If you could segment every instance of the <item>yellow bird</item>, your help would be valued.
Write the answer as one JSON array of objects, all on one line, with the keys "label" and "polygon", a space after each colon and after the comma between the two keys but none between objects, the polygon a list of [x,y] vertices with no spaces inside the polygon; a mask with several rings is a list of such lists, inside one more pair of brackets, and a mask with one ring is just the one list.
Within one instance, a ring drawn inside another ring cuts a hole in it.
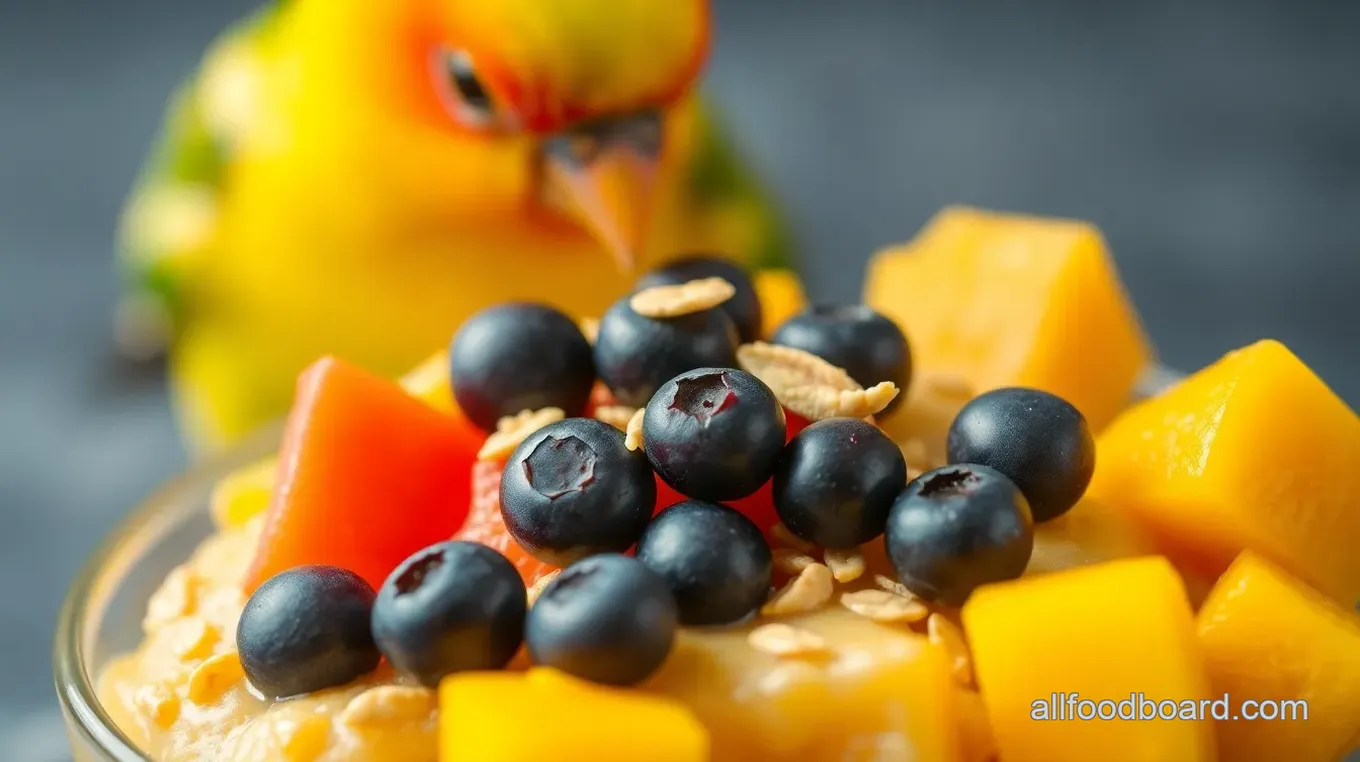
[{"label": "yellow bird", "polygon": [[124,219],[122,258],[129,288],[119,312],[120,336],[141,349],[153,338],[168,344],[172,388],[183,425],[199,450],[224,446],[287,409],[297,373],[314,358],[331,353],[394,376],[445,342],[470,313],[505,300],[543,300],[578,316],[595,316],[630,287],[638,271],[690,252],[719,252],[762,268],[783,264],[787,240],[764,192],[740,163],[695,91],[711,40],[708,0],[288,0],[227,30],[174,101],[159,143],[130,200]]}]

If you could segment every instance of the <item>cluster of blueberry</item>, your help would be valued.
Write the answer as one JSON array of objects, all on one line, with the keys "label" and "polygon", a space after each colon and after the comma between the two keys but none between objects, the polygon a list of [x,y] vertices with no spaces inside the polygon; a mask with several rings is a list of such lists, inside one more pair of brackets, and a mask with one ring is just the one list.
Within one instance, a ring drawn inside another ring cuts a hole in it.
[{"label": "cluster of blueberry", "polygon": [[[738,268],[712,260],[694,260],[647,276],[639,286],[680,283],[716,275],[734,285],[737,294],[719,306],[665,319],[643,316],[624,298],[603,316],[593,345],[570,318],[547,306],[512,303],[471,318],[451,345],[451,380],[459,406],[474,423],[490,432],[502,417],[554,406],[570,416],[528,435],[508,458],[499,497],[506,529],[526,551],[562,570],[529,607],[526,587],[512,563],[484,545],[450,541],[420,551],[395,570],[378,592],[339,568],[303,567],[270,579],[248,602],[236,633],[241,661],[257,690],[283,697],[349,682],[387,658],[395,668],[431,686],[453,671],[503,668],[524,644],[535,662],[616,686],[638,683],[660,667],[682,625],[723,625],[747,619],[768,599],[773,557],[762,526],[729,505],[771,485],[776,515],[794,535],[827,549],[850,549],[882,536],[902,583],[928,602],[957,606],[980,584],[1020,576],[1033,548],[1033,521],[1057,517],[1080,498],[1093,467],[1093,445],[1083,417],[1066,402],[1041,392],[1013,388],[984,394],[964,408],[949,435],[950,465],[909,481],[902,451],[878,427],[855,417],[815,421],[788,440],[787,413],[769,386],[736,366],[737,346],[760,332],[760,305],[750,281]],[[905,389],[912,370],[907,342],[895,324],[862,307],[815,308],[781,326],[772,340],[821,356],[867,386],[888,380]],[[619,429],[585,415],[597,377],[621,404],[643,407],[641,448],[631,448]],[[658,478],[686,499],[657,511]]]}]

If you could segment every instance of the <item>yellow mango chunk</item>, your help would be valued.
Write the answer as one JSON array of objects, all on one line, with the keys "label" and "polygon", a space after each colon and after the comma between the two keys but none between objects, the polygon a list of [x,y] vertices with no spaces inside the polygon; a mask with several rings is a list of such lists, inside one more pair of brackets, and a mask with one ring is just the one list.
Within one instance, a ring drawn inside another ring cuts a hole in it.
[{"label": "yellow mango chunk", "polygon": [[1174,560],[1188,569],[1217,575],[1245,548],[1261,553],[1349,608],[1360,596],[1360,555],[1354,548],[1360,529],[1360,418],[1293,354],[1277,341],[1262,341],[1232,353],[1159,396],[1133,407],[1099,437],[1096,473],[1087,494],[1142,520],[1158,537]]},{"label": "yellow mango chunk", "polygon": [[1029,386],[1058,394],[1081,410],[1095,430],[1102,428],[1128,402],[1138,377],[1151,362],[1152,352],[1135,311],[1123,289],[1098,228],[1086,222],[995,213],[969,208],[945,208],[909,243],[878,253],[869,266],[864,302],[896,320],[910,339],[916,368],[959,373],[979,393],[1003,386]]},{"label": "yellow mango chunk", "polygon": [[769,337],[779,325],[803,310],[807,303],[806,296],[798,276],[794,271],[783,269],[764,269],[754,272],[753,283],[762,308],[763,336]]},{"label": "yellow mango chunk", "polygon": [[1098,720],[1056,719],[1082,709],[1076,704],[1065,710],[1067,693],[1091,702],[1128,700],[1137,693],[1153,702],[1208,700],[1209,687],[1196,642],[1193,617],[1176,570],[1162,557],[1145,557],[1111,562],[979,588],[963,608],[962,617],[971,647],[976,678],[987,708],[1000,756],[1005,762],[1087,762],[1091,760],[1209,762],[1215,759],[1212,723],[1174,720]]},{"label": "yellow mango chunk", "polygon": [[[1338,606],[1270,562],[1249,551],[1242,553],[1216,585],[1198,614],[1198,634],[1214,693],[1233,699],[1224,709],[1238,716],[1244,711],[1282,718],[1274,721],[1245,719],[1216,723],[1220,758],[1232,762],[1331,762],[1343,756],[1360,732],[1360,617]],[[1278,704],[1241,706],[1247,700],[1262,702],[1304,701],[1306,706]]]},{"label": "yellow mango chunk", "polygon": [[[221,479],[212,492],[210,507],[215,524],[220,528],[238,527],[263,512],[267,505],[273,488],[278,457],[272,455],[238,470]],[[402,377],[401,384],[407,392],[440,411],[452,414],[459,414],[450,387],[447,351],[440,350]]]},{"label": "yellow mango chunk", "polygon": [[605,687],[580,680],[548,668],[535,668],[523,673],[503,672],[465,673],[448,677],[440,684],[440,759],[489,762],[708,762],[708,733],[687,709],[675,702],[636,690]]},{"label": "yellow mango chunk", "polygon": [[420,399],[441,412],[451,413],[455,411],[456,405],[453,398],[450,382],[449,358],[446,350],[441,350],[414,368],[401,378],[400,383],[407,392]]},{"label": "yellow mango chunk", "polygon": [[273,487],[277,468],[277,458],[272,455],[235,471],[226,476],[215,485],[210,498],[210,511],[215,525],[221,529],[237,528],[264,511],[268,504]]},{"label": "yellow mango chunk", "polygon": [[956,688],[954,695],[957,715],[959,719],[959,762],[993,762],[997,757],[997,750],[984,703],[980,695],[974,691]]},{"label": "yellow mango chunk", "polygon": [[642,688],[664,694],[688,706],[710,731],[713,762],[806,762],[810,760],[912,760],[916,762],[953,762],[958,759],[960,730],[949,663],[941,650],[904,625],[883,625],[834,604],[816,612],[783,617],[779,621],[823,638],[827,652],[800,657],[776,656],[754,648],[747,640],[753,625],[715,630],[683,630],[668,662]]}]

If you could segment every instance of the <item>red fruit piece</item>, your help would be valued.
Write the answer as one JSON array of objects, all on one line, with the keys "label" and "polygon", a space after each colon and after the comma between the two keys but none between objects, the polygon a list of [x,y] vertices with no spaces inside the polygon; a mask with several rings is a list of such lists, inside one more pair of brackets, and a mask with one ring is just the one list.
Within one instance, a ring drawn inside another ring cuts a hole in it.
[{"label": "red fruit piece", "polygon": [[510,534],[505,526],[500,506],[499,491],[504,462],[500,461],[479,460],[471,467],[471,505],[467,521],[459,531],[453,535],[453,539],[481,543],[501,553],[516,567],[527,585],[531,585],[543,576],[559,568],[543,562],[526,552]]},{"label": "red fruit piece", "polygon": [[243,584],[247,595],[276,573],[301,565],[326,564],[350,569],[377,589],[399,563],[417,550],[445,539],[463,524],[468,510],[471,468],[483,437],[462,420],[436,410],[412,396],[395,383],[329,356],[316,362],[300,375],[296,400],[290,413],[279,456],[280,470],[256,553]]}]

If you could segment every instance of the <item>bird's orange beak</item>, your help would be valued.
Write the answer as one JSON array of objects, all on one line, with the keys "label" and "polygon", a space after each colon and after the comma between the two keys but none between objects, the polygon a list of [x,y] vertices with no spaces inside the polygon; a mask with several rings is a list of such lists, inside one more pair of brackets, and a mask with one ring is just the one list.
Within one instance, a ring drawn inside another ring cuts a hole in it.
[{"label": "bird's orange beak", "polygon": [[613,256],[621,269],[631,271],[648,236],[653,208],[656,174],[663,143],[661,115],[654,110],[582,125],[547,139],[543,145],[548,181],[555,184],[562,197],[568,199],[581,219]]}]

